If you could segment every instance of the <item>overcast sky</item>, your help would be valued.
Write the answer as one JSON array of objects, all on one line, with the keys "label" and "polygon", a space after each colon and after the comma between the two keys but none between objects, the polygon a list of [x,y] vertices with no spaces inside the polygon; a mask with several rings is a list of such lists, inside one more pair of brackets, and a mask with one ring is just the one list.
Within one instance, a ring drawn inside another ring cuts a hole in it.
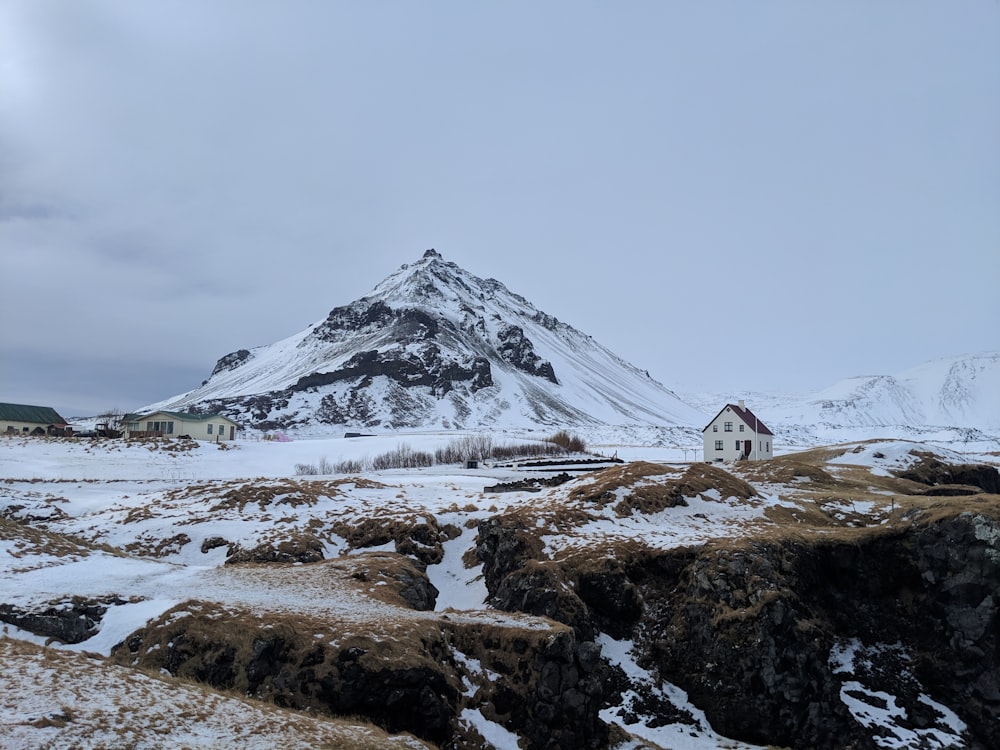
[{"label": "overcast sky", "polygon": [[496,278],[540,308],[583,331],[675,390],[813,391],[855,374],[891,374],[938,357],[1000,349],[1000,2],[989,0],[774,2],[405,2],[0,0],[0,401],[51,405],[71,416],[140,406],[199,386],[222,354],[283,339],[371,290],[377,282],[431,247],[475,275]]}]

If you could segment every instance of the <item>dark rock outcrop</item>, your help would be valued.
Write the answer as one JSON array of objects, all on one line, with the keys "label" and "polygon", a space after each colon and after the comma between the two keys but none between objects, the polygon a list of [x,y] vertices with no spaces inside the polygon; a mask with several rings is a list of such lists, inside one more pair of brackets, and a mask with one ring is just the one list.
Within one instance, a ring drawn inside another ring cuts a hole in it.
[{"label": "dark rock outcrop", "polygon": [[391,322],[394,316],[394,311],[385,303],[379,300],[369,303],[363,299],[353,304],[334,308],[323,322],[314,328],[310,335],[321,340],[330,341],[338,341],[342,332],[362,332],[384,327]]},{"label": "dark rock outcrop", "polygon": [[397,553],[370,552],[355,554],[352,558],[357,568],[350,576],[356,580],[390,585],[392,589],[405,604],[419,611],[429,611],[434,609],[439,591],[429,580],[424,563]]},{"label": "dark rock outcrop", "polygon": [[53,605],[37,610],[27,610],[8,604],[0,604],[0,621],[10,624],[39,636],[51,638],[66,644],[80,643],[95,635],[99,628],[101,621],[109,606],[127,603],[117,597],[107,597],[99,599],[85,599],[81,597],[73,597],[69,601]]},{"label": "dark rock outcrop", "polygon": [[[244,548],[237,544],[230,544],[225,564],[256,563],[314,563],[324,559],[324,546],[322,541],[310,534],[298,534],[290,538],[261,543],[251,548]],[[207,551],[203,543],[202,552]]]},{"label": "dark rock outcrop", "polygon": [[442,525],[435,516],[428,514],[420,514],[404,520],[379,518],[371,518],[358,523],[347,523],[339,522],[333,525],[333,530],[345,539],[352,548],[359,549],[384,545],[393,542],[397,552],[415,559],[425,566],[441,562],[444,554],[442,543],[460,535],[461,531],[456,526],[447,524]]},{"label": "dark rock outcrop", "polygon": [[551,362],[544,361],[536,354],[533,343],[525,335],[523,329],[519,326],[507,324],[498,331],[497,351],[501,358],[518,369],[529,374],[544,378],[554,384],[558,384]]},{"label": "dark rock outcrop", "polygon": [[241,349],[224,356],[220,358],[210,374],[214,376],[222,372],[233,370],[245,363],[252,356],[250,351],[246,349]]},{"label": "dark rock outcrop", "polygon": [[1000,521],[992,514],[965,512],[944,506],[918,514],[899,527],[861,530],[807,542],[796,536],[665,551],[622,547],[601,562],[588,554],[554,561],[540,559],[541,543],[533,533],[499,516],[480,523],[478,551],[493,604],[502,608],[542,614],[572,626],[581,640],[598,630],[635,639],[644,665],[684,689],[720,734],[749,742],[801,748],[875,748],[871,732],[853,719],[840,695],[845,677],[830,664],[834,646],[846,640],[885,654],[884,644],[906,644],[879,669],[869,668],[869,688],[896,696],[913,726],[930,727],[945,720],[921,698],[921,690],[956,713],[968,725],[964,737],[970,748],[1000,747],[1000,668]]},{"label": "dark rock outcrop", "polygon": [[339,632],[335,639],[316,639],[313,634],[327,631],[329,624],[305,617],[276,617],[230,612],[205,603],[187,602],[131,636],[113,652],[113,661],[153,669],[164,669],[175,675],[272,701],[279,706],[336,715],[361,716],[393,732],[407,732],[449,748],[464,750],[483,747],[476,735],[458,731],[458,718],[465,707],[473,708],[523,738],[525,750],[570,750],[606,747],[608,731],[598,717],[605,675],[594,644],[579,645],[571,632],[561,627],[532,629],[431,619],[410,622],[388,639],[361,633]]},{"label": "dark rock outcrop", "polygon": [[1000,494],[1000,471],[995,467],[984,464],[951,464],[945,463],[928,454],[910,468],[894,472],[898,477],[934,487],[940,485],[961,485],[974,487],[985,493]]},{"label": "dark rock outcrop", "polygon": [[375,350],[360,352],[352,357],[340,368],[331,372],[316,372],[302,377],[290,388],[290,392],[304,391],[345,381],[357,381],[360,387],[369,386],[373,378],[383,376],[405,387],[423,386],[429,387],[434,395],[442,396],[452,389],[454,382],[467,381],[472,392],[493,385],[489,361],[482,357],[474,357],[467,364],[441,358],[439,351],[435,346],[424,350],[423,356],[393,350],[382,352]]}]

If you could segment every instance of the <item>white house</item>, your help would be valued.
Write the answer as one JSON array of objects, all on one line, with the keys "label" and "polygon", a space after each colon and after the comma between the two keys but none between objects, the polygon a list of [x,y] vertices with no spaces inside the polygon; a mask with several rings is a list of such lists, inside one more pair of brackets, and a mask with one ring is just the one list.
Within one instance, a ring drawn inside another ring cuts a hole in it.
[{"label": "white house", "polygon": [[158,411],[147,414],[128,414],[124,419],[126,437],[179,437],[184,436],[199,440],[221,442],[234,439],[239,425],[227,417],[216,414],[209,415],[166,411]]},{"label": "white house", "polygon": [[739,460],[763,460],[773,457],[773,432],[747,408],[741,399],[737,404],[727,404],[703,430],[704,458],[706,462],[731,462]]}]

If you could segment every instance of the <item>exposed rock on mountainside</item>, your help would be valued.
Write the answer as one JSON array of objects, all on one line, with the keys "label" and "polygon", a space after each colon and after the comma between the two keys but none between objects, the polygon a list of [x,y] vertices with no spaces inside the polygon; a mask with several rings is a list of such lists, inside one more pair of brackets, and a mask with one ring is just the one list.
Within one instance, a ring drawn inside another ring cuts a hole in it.
[{"label": "exposed rock on mountainside", "polygon": [[220,358],[208,379],[196,390],[148,407],[222,412],[246,426],[264,429],[304,427],[334,430],[344,428],[461,427],[626,424],[697,427],[704,417],[678,399],[675,394],[582,333],[543,312],[496,280],[477,278],[429,249],[419,262],[405,266],[379,284],[368,296],[332,310],[327,317],[297,335],[271,345],[237,351]]}]

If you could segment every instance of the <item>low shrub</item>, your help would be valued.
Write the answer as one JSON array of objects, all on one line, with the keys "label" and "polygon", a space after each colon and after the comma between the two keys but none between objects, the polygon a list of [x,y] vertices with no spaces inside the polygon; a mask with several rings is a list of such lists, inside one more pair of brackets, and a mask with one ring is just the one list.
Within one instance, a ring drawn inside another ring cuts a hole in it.
[{"label": "low shrub", "polygon": [[494,444],[492,435],[486,434],[468,435],[450,442],[433,453],[413,450],[408,444],[402,443],[392,450],[368,459],[347,459],[334,464],[322,457],[318,464],[295,464],[296,475],[362,474],[367,471],[376,471],[392,469],[429,467],[438,464],[460,464],[470,460],[514,461],[529,458],[559,456],[572,452],[586,452],[586,444],[582,439],[563,430],[543,441],[517,444]]},{"label": "low shrub", "polygon": [[362,460],[345,460],[336,464],[334,468],[334,473],[343,474],[360,474],[365,472],[370,469],[369,463]]},{"label": "low shrub", "polygon": [[581,453],[586,452],[586,444],[583,439],[564,430],[560,430],[547,439],[549,442],[562,447],[566,452],[577,453]]},{"label": "low shrub", "polygon": [[382,470],[401,468],[417,468],[434,466],[434,456],[428,452],[412,450],[408,444],[403,443],[398,445],[396,449],[374,457],[371,463],[372,469],[377,471]]},{"label": "low shrub", "polygon": [[435,460],[440,464],[457,463],[463,463],[469,460],[479,460],[491,458],[495,449],[492,443],[492,435],[469,435],[457,440],[452,441],[446,446],[435,451]]}]

